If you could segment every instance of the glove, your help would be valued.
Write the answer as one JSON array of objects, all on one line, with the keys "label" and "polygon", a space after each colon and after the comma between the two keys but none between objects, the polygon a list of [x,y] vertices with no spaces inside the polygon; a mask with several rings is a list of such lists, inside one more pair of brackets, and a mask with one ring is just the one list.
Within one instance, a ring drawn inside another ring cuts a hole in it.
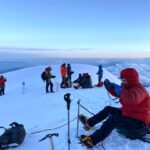
[{"label": "glove", "polygon": [[112,85],[114,86],[114,89],[115,93],[119,96],[123,89],[122,87],[116,84]]},{"label": "glove", "polygon": [[104,80],[104,85],[107,91],[108,90],[109,90],[113,88],[113,83],[112,83],[107,79]]}]

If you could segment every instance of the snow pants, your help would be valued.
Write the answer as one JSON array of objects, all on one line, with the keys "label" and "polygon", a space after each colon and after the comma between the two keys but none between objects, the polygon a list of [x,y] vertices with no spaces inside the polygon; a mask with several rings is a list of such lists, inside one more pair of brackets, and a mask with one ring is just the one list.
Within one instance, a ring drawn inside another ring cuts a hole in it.
[{"label": "snow pants", "polygon": [[66,77],[62,77],[61,88],[65,88],[65,85]]},{"label": "snow pants", "polygon": [[88,123],[91,127],[95,125],[105,119],[106,119],[100,128],[100,129],[97,130],[90,136],[92,140],[94,145],[95,145],[106,138],[112,131],[113,129],[118,128],[116,127],[120,125],[118,124],[126,124],[128,126],[132,126],[136,128],[138,128],[143,125],[143,122],[139,120],[128,117],[122,116],[122,113],[120,109],[114,107],[108,106],[107,105],[104,109],[92,117],[88,119]]},{"label": "snow pants", "polygon": [[4,95],[5,93],[5,85],[1,85],[0,88],[0,95]]},{"label": "snow pants", "polygon": [[49,91],[49,85],[50,87],[50,92],[54,92],[53,91],[53,84],[50,80],[46,80],[46,93],[48,93]]}]

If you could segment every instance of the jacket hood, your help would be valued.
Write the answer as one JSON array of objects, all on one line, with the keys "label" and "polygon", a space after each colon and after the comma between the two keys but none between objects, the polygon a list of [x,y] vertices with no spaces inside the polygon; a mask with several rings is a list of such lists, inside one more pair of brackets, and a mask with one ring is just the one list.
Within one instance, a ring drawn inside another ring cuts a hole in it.
[{"label": "jacket hood", "polygon": [[99,69],[102,69],[102,65],[99,65]]},{"label": "jacket hood", "polygon": [[120,78],[123,78],[127,80],[127,85],[130,86],[134,85],[139,84],[139,75],[137,71],[133,68],[127,68],[123,70],[122,70],[120,74]]}]

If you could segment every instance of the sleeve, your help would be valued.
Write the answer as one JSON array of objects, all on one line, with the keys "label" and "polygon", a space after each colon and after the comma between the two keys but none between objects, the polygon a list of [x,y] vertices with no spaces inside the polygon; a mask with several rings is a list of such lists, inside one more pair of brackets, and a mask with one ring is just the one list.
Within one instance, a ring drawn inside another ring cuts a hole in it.
[{"label": "sleeve", "polygon": [[114,89],[111,89],[107,91],[113,96],[118,97],[118,96],[115,91]]}]

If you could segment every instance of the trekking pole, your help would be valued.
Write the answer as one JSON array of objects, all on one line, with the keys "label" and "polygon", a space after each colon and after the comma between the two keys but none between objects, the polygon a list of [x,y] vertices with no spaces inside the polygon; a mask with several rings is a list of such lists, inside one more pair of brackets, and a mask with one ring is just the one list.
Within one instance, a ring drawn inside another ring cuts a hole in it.
[{"label": "trekking pole", "polygon": [[59,134],[58,133],[54,133],[52,134],[48,134],[40,140],[38,141],[40,142],[48,138],[50,139],[51,146],[51,150],[54,150],[54,145],[53,138],[51,137],[56,136],[58,137]]},{"label": "trekking pole", "polygon": [[56,91],[60,90],[59,89],[59,84],[60,83],[56,82]]},{"label": "trekking pole", "polygon": [[70,120],[70,105],[71,101],[70,96],[72,94],[68,93],[64,95],[64,100],[65,100],[67,104],[68,118],[68,150],[70,150],[70,143],[71,145],[70,136],[70,122],[69,124]]},{"label": "trekking pole", "polygon": [[78,108],[77,121],[77,135],[76,135],[78,139],[78,137],[79,125],[79,120],[80,108],[80,98],[77,103],[78,104]]}]

